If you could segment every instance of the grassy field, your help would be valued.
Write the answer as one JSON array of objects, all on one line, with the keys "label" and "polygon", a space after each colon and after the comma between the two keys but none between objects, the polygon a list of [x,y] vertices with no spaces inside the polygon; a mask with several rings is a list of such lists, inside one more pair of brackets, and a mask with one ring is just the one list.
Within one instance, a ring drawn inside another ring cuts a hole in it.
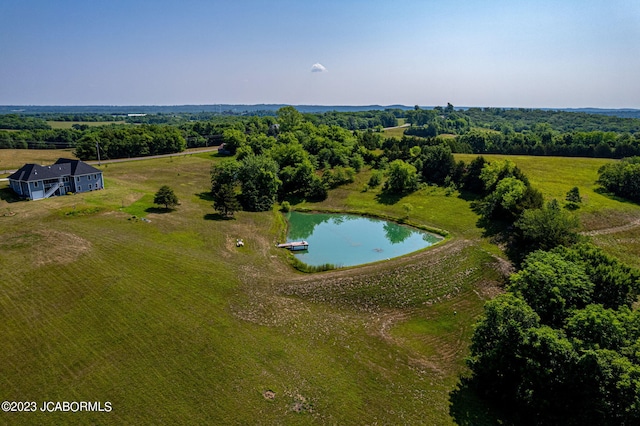
[{"label": "grassy field", "polygon": [[44,165],[49,164],[53,164],[58,158],[62,157],[75,159],[72,149],[57,150],[53,149],[36,150],[16,149],[2,149],[0,152],[0,176],[6,170],[14,170],[19,168],[26,163],[34,163]]},{"label": "grassy field", "polygon": [[[394,128],[390,128],[383,131],[382,134],[384,138],[396,138],[401,139],[404,134],[406,127],[396,127]],[[401,126],[400,123],[399,126]]]},{"label": "grassy field", "polygon": [[[317,274],[300,274],[289,266],[289,254],[273,247],[284,229],[279,212],[237,213],[234,220],[221,220],[214,214],[208,194],[210,164],[220,160],[206,153],[188,156],[103,165],[106,190],[29,202],[8,202],[6,183],[0,181],[0,307],[0,400],[30,401],[110,401],[114,409],[108,413],[0,413],[0,422],[10,424],[110,423],[223,424],[462,424],[497,423],[472,396],[456,392],[475,318],[481,313],[483,302],[499,292],[506,268],[497,248],[484,239],[467,200],[431,186],[399,199],[388,199],[377,189],[362,190],[369,173],[365,170],[353,184],[331,192],[329,199],[321,203],[303,203],[297,207],[367,212],[401,218],[406,213],[403,205],[410,204],[409,221],[450,231],[452,237],[443,245],[384,263]],[[578,185],[588,200],[581,216],[640,218],[640,207],[602,196],[586,181],[599,163],[586,163],[543,191],[548,198]],[[522,157],[516,161],[536,186],[555,181],[558,167],[572,168],[576,159],[546,165],[552,159]],[[153,194],[163,183],[172,186],[181,202],[175,211],[163,212],[152,205]],[[620,247],[610,233],[598,237],[614,251],[638,246],[635,233]],[[245,248],[235,248],[236,238],[244,238]]]}]

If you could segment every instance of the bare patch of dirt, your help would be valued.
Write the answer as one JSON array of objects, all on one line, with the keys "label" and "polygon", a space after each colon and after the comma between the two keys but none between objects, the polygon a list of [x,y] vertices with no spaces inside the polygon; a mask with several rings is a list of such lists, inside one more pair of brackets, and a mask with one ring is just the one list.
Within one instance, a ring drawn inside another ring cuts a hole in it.
[{"label": "bare patch of dirt", "polygon": [[505,291],[505,290],[496,283],[497,282],[484,280],[477,283],[477,290],[473,291],[480,297],[487,300],[492,299]]},{"label": "bare patch of dirt", "polygon": [[497,256],[492,255],[496,262],[493,266],[506,280],[511,274],[515,273],[516,270],[513,264],[507,260]]},{"label": "bare patch of dirt", "polygon": [[274,391],[270,390],[265,390],[263,393],[263,397],[268,400],[274,400],[276,396],[276,394]]}]

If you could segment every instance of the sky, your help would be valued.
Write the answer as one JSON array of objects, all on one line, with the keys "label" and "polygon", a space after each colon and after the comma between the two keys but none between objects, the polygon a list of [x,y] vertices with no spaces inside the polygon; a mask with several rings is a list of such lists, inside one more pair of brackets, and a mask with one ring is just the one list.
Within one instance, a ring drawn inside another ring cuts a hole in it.
[{"label": "sky", "polygon": [[1,0],[0,5],[0,105],[169,105],[198,104],[387,105],[397,104],[430,106],[452,104],[456,106],[553,108],[640,108],[640,1],[636,0],[437,0],[308,0],[174,0]]}]

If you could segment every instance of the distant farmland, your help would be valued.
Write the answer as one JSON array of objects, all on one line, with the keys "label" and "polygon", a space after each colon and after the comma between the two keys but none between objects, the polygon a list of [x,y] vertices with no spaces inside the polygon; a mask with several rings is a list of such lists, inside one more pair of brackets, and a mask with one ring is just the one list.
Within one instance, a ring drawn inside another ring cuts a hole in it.
[{"label": "distant farmland", "polygon": [[88,121],[46,121],[53,129],[71,129],[73,125],[77,124],[80,125],[86,125],[92,127],[109,125],[114,124],[126,124],[126,121],[94,121],[96,122]]}]

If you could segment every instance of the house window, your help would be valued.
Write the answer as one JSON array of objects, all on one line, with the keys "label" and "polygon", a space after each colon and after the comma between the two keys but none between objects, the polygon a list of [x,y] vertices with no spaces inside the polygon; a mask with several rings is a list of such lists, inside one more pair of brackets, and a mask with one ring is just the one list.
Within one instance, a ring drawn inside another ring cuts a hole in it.
[{"label": "house window", "polygon": [[92,184],[89,184],[89,190],[92,190]]},{"label": "house window", "polygon": [[37,180],[34,184],[34,187],[37,188],[38,187],[38,183]]},{"label": "house window", "polygon": [[78,192],[81,192],[82,191],[82,187],[80,186],[78,186],[77,189]]},{"label": "house window", "polygon": [[80,182],[80,178],[79,175],[76,179],[77,182]]}]

